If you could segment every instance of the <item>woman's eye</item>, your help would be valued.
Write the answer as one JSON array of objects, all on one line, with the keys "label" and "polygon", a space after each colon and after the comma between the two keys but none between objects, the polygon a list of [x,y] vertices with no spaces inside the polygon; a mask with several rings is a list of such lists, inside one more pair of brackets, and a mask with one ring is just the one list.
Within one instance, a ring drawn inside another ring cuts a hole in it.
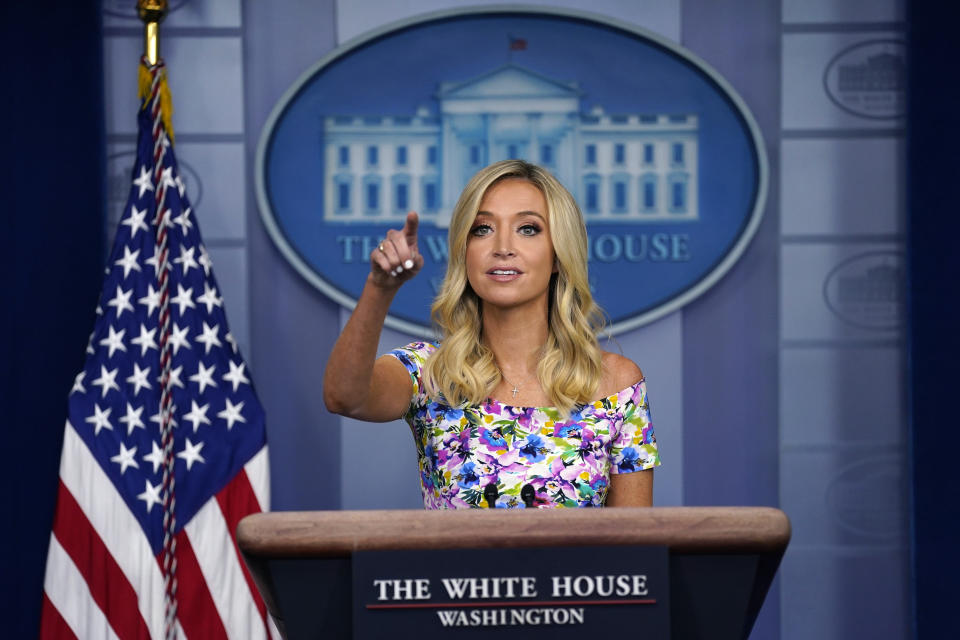
[{"label": "woman's eye", "polygon": [[489,234],[492,230],[489,225],[482,224],[476,226],[471,229],[471,234],[475,236],[484,236]]},{"label": "woman's eye", "polygon": [[533,236],[540,232],[540,228],[532,224],[527,225],[523,225],[518,231],[521,235]]}]

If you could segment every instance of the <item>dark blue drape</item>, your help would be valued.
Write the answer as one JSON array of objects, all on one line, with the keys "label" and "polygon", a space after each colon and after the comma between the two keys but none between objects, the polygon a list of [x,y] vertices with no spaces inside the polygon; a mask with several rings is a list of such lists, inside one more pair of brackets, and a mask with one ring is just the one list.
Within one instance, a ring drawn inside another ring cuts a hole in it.
[{"label": "dark blue drape", "polygon": [[908,299],[910,315],[909,348],[912,462],[912,507],[911,536],[913,563],[915,637],[922,639],[960,637],[960,618],[956,613],[956,577],[960,572],[960,552],[957,542],[960,531],[960,496],[956,461],[960,446],[960,428],[957,423],[957,372],[960,365],[960,287],[956,281],[960,275],[960,214],[957,202],[957,152],[960,147],[960,88],[956,82],[960,43],[956,31],[960,12],[953,3],[913,2],[908,7],[910,48],[908,64],[909,100],[908,146],[908,245],[909,274]]},{"label": "dark blue drape", "polygon": [[0,574],[5,638],[36,637],[42,593],[43,572],[58,480],[58,467],[68,392],[83,362],[86,339],[92,327],[104,258],[105,154],[102,43],[100,1],[90,0],[65,3],[8,2],[0,10],[3,116],[0,120],[3,228],[1,232],[3,321],[0,354],[0,441],[3,506]]}]

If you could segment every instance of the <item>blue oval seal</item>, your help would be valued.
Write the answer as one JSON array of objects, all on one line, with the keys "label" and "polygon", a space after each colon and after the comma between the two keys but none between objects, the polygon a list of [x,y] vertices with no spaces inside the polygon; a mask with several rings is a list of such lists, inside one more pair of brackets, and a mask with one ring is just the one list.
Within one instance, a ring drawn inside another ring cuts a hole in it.
[{"label": "blue oval seal", "polygon": [[491,162],[516,157],[544,166],[560,179],[580,203],[588,227],[591,287],[612,321],[611,334],[653,321],[696,298],[721,278],[742,254],[760,223],[766,197],[768,168],[761,136],[749,110],[724,79],[692,53],[652,33],[600,16],[560,9],[496,7],[438,12],[389,25],[351,40],[322,58],[290,87],[267,120],[258,148],[255,174],[261,220],[281,252],[307,280],[340,304],[352,309],[365,283],[369,254],[390,227],[401,227],[407,209],[420,212],[420,250],[426,259],[423,273],[405,285],[393,304],[386,324],[415,335],[429,331],[429,308],[446,265],[446,232],[451,210],[470,175]]},{"label": "blue oval seal", "polygon": [[831,59],[824,71],[823,84],[828,97],[841,109],[859,117],[874,119],[893,119],[905,116],[906,106],[906,43],[899,40],[868,40],[850,46],[842,50]]},{"label": "blue oval seal", "polygon": [[827,274],[823,286],[823,297],[828,308],[839,318],[850,325],[869,330],[890,331],[902,328],[905,303],[905,277],[904,258],[902,252],[891,250],[865,252],[849,257],[838,264]]}]

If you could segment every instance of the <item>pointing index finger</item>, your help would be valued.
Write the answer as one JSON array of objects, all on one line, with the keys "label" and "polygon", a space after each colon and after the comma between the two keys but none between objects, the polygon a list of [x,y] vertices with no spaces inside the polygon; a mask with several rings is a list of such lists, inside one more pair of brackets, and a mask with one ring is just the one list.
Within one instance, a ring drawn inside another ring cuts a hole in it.
[{"label": "pointing index finger", "polygon": [[407,214],[403,231],[405,237],[409,246],[414,246],[417,242],[417,233],[419,220],[416,212],[411,211]]}]

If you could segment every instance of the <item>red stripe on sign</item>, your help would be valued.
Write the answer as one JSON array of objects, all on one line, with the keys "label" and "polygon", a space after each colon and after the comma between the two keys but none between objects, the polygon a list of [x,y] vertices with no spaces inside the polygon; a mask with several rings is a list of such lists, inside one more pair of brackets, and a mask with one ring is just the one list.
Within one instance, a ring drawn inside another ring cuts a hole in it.
[{"label": "red stripe on sign", "polygon": [[422,603],[372,604],[367,604],[366,608],[371,610],[384,609],[434,609],[457,608],[473,608],[480,607],[527,608],[537,606],[597,606],[620,605],[652,605],[657,603],[657,599],[629,599],[625,600],[602,599],[598,600],[571,600],[533,601],[500,601],[492,602],[488,601],[470,602]]},{"label": "red stripe on sign", "polygon": [[53,524],[53,533],[87,583],[91,596],[100,608],[118,637],[122,639],[150,638],[149,630],[139,611],[137,592],[113,557],[73,496],[61,480],[58,487],[57,508]]},{"label": "red stripe on sign", "polygon": [[234,477],[228,485],[216,495],[217,500],[224,517],[237,558],[247,583],[265,626],[269,632],[266,607],[238,548],[235,534],[237,526],[240,520],[247,515],[262,511],[245,470],[241,470]]},{"label": "red stripe on sign", "polygon": [[40,624],[38,637],[42,640],[78,640],[76,636],[54,605],[44,592],[42,600]]},{"label": "red stripe on sign", "polygon": [[[194,552],[185,531],[181,530],[175,536],[176,543],[177,615],[186,638],[201,638],[209,640],[228,638],[225,629],[209,590]],[[162,552],[155,558],[162,568]]]}]

